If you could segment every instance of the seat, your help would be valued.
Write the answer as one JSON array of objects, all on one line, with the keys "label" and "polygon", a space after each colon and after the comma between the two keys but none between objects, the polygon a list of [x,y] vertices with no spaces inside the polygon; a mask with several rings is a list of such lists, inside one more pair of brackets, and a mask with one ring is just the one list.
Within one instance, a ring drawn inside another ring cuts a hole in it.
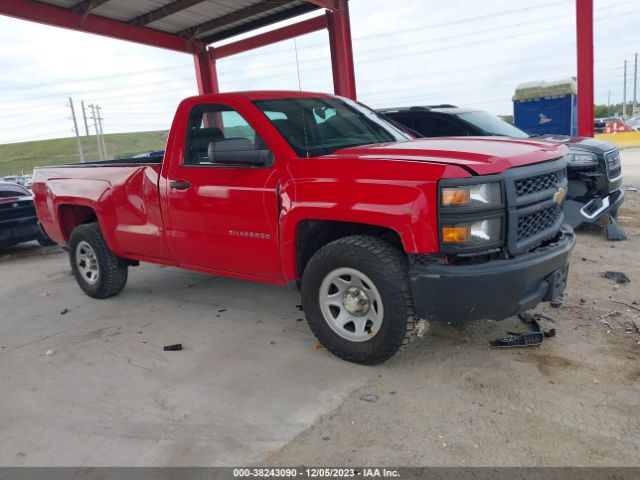
[{"label": "seat", "polygon": [[271,121],[281,134],[291,143],[296,146],[301,146],[305,144],[305,138],[303,130],[299,127],[287,119],[276,119]]},{"label": "seat", "polygon": [[218,127],[211,127],[194,130],[189,137],[189,145],[187,154],[189,163],[194,164],[198,164],[204,162],[208,162],[208,147],[210,142],[214,142],[225,138],[223,132]]}]

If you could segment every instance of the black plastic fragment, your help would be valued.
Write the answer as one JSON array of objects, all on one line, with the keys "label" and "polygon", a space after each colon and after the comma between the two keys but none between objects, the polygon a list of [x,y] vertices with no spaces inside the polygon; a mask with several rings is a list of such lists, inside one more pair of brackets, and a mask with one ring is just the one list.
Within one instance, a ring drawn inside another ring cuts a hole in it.
[{"label": "black plastic fragment", "polygon": [[536,346],[541,344],[544,338],[543,332],[525,332],[522,333],[510,335],[491,341],[490,344],[492,348],[508,348],[521,347]]},{"label": "black plastic fragment", "polygon": [[627,240],[627,236],[624,230],[612,215],[610,218],[610,223],[606,225],[606,231],[607,239],[611,241],[623,241]]},{"label": "black plastic fragment", "polygon": [[509,348],[537,346],[541,344],[545,337],[552,337],[557,334],[554,328],[546,330],[540,325],[539,320],[546,320],[554,322],[551,318],[538,313],[532,314],[526,312],[519,315],[520,320],[524,323],[531,325],[535,331],[523,332],[508,332],[507,336],[491,341],[490,348]]},{"label": "black plastic fragment", "polygon": [[616,283],[622,284],[629,283],[630,279],[623,272],[611,271],[607,271],[603,273],[604,278],[610,279],[616,281]]},{"label": "black plastic fragment", "polygon": [[164,346],[164,351],[179,351],[183,349],[182,344],[180,343],[177,344],[169,345]]}]

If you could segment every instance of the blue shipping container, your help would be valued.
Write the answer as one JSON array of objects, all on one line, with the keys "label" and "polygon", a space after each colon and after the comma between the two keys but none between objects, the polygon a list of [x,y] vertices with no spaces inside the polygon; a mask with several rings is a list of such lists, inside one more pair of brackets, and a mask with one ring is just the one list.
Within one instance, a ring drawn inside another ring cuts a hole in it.
[{"label": "blue shipping container", "polygon": [[556,96],[522,100],[514,100],[514,122],[516,126],[532,134],[553,134],[577,136],[577,96],[572,94],[570,95]]}]

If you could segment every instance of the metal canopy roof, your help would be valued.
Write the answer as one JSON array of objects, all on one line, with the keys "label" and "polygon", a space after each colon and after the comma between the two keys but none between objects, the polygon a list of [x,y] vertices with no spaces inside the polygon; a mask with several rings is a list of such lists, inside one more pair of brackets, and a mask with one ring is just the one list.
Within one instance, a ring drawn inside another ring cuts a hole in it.
[{"label": "metal canopy roof", "polygon": [[321,8],[319,5],[305,0],[145,0],[39,0],[34,2],[56,6],[77,14],[96,16],[125,23],[132,26],[143,27],[179,36],[189,40],[195,40],[210,43],[221,40],[290,18]]},{"label": "metal canopy roof", "polygon": [[[194,57],[199,93],[214,93],[219,91],[217,79],[216,59],[225,57],[324,29],[328,30],[335,93],[356,99],[348,4],[348,0],[0,0],[0,14],[24,20],[190,54]],[[318,16],[214,48],[209,44],[307,13],[319,9],[326,10]]]}]

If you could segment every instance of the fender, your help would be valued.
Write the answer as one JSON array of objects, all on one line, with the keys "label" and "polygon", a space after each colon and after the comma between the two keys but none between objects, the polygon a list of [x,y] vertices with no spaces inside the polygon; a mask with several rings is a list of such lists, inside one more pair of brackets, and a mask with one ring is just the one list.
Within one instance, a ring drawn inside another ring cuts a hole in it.
[{"label": "fender", "polygon": [[[280,221],[281,254],[284,276],[287,281],[297,280],[296,256],[297,234],[298,225],[305,220],[323,220],[356,223],[390,228],[399,235],[406,253],[432,253],[438,251],[437,214],[437,181],[441,178],[458,178],[471,176],[464,169],[454,166],[407,162],[401,164],[383,160],[356,160],[349,162],[320,157],[316,159],[289,159],[288,178],[283,181],[280,193],[281,210]],[[404,180],[408,178],[421,180]]]}]

